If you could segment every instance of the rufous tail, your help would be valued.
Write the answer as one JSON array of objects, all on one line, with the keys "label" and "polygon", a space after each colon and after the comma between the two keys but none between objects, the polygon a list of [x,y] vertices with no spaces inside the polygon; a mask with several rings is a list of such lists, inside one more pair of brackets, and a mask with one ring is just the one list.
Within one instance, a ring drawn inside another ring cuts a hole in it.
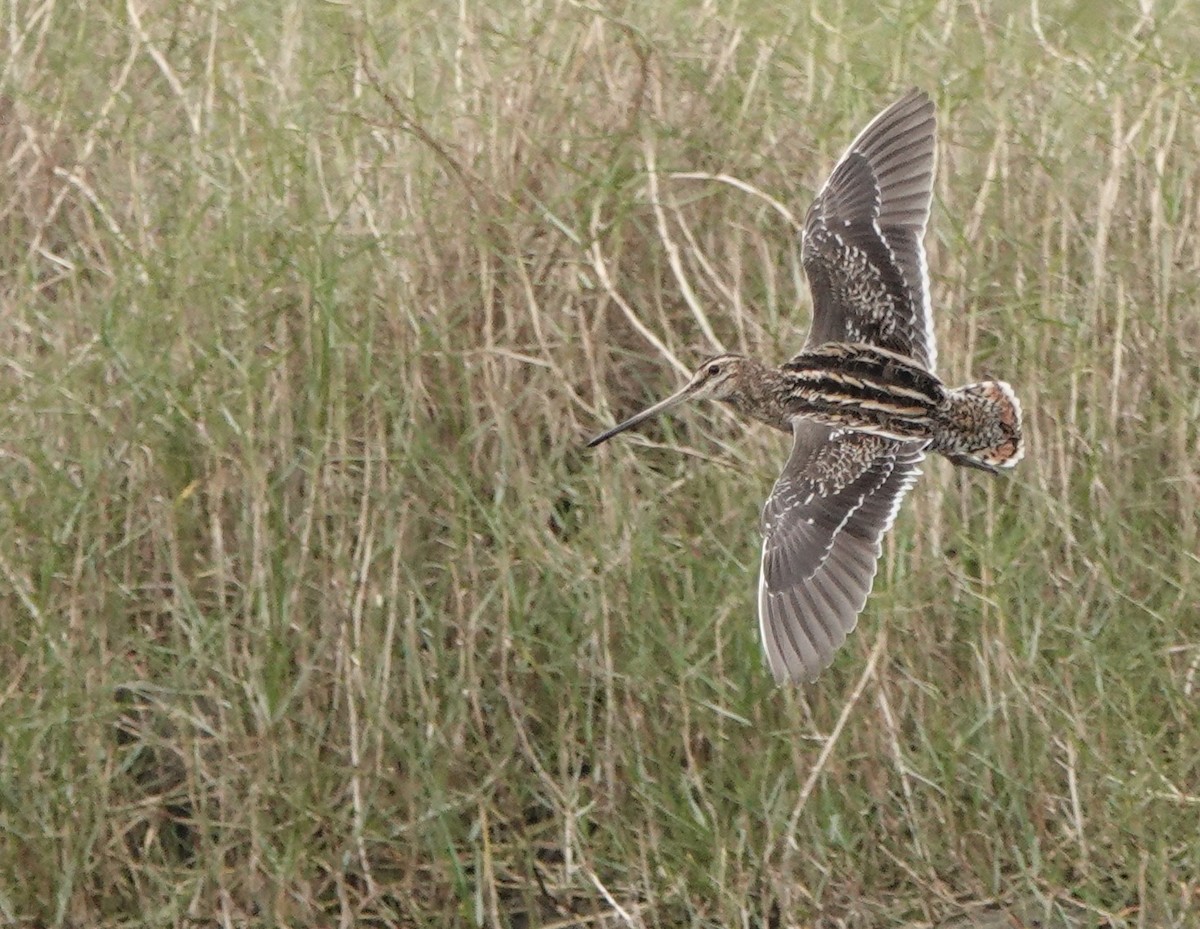
[{"label": "rufous tail", "polygon": [[[1021,460],[1025,452],[1022,430],[1022,416],[1020,403],[1012,387],[1006,382],[989,380],[967,385],[951,392],[951,404],[973,421],[970,428],[962,430],[958,435],[959,447],[947,456],[957,464],[993,471],[1012,468]],[[978,445],[963,441],[969,435]]]}]

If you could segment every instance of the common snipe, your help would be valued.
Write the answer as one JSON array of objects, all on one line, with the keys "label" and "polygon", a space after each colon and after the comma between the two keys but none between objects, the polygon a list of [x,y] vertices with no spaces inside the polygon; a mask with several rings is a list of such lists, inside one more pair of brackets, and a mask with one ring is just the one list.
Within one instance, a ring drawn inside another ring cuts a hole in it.
[{"label": "common snipe", "polygon": [[936,125],[933,102],[915,88],[877,116],[848,148],[808,211],[802,235],[802,257],[812,296],[812,323],[804,351],[778,368],[733,353],[707,358],[681,391],[590,440],[591,447],[688,399],[704,397],[725,401],[737,411],[793,435],[793,450],[763,509],[758,611],[766,657],[777,682],[815,680],[853,629],[873,583],[884,533],[888,530],[926,452],[939,452],[956,464],[994,472],[1014,466],[1023,455],[1020,406],[1009,384],[990,380],[950,389],[934,373],[936,354],[923,238],[931,205]]}]

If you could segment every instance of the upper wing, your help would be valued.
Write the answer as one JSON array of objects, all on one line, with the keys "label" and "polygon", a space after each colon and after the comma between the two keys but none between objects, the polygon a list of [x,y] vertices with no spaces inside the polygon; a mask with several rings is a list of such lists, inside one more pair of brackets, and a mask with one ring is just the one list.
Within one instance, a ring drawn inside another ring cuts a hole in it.
[{"label": "upper wing", "polygon": [[878,115],[863,131],[844,154],[810,208],[804,223],[802,257],[813,299],[813,319],[807,345],[811,347],[828,342],[861,342],[879,346],[913,358],[932,372],[936,362],[925,251],[922,242],[929,216],[932,193],[936,124],[933,102],[916,88]]},{"label": "upper wing", "polygon": [[853,629],[873,583],[883,535],[891,525],[904,495],[917,476],[925,442],[903,442],[854,431],[839,431],[799,418],[793,420],[794,449],[763,510],[763,542],[758,607],[763,646],[776,681],[809,682],[818,676]]}]

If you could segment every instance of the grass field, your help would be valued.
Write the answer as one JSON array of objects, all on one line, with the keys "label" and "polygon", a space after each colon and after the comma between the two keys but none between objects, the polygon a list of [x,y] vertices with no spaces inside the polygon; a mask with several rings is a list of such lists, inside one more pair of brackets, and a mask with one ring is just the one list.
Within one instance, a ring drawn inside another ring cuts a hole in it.
[{"label": "grass field", "polygon": [[[0,30],[0,387],[5,412],[0,457],[0,924],[21,926],[788,927],[1197,927],[1200,917],[1200,10],[1188,2],[922,2],[461,5],[10,0]],[[698,406],[591,453],[584,439],[681,383],[682,371],[719,346],[781,361],[801,346],[810,310],[792,227],[758,190],[799,216],[842,148],[873,113],[914,84],[931,90],[941,113],[940,164],[929,243],[943,376],[997,375],[1019,387],[1030,453],[1010,480],[928,463],[889,540],[876,589],[850,645],[815,687],[776,690],[761,656],[754,610],[759,508],[788,450],[781,436]]]}]

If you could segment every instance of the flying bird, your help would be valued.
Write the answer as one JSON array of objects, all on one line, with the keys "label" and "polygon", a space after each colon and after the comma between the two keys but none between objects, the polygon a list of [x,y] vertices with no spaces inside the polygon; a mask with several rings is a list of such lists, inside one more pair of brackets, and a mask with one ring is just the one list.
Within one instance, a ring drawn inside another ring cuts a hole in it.
[{"label": "flying bird", "polygon": [[955,464],[991,472],[1012,468],[1024,455],[1020,404],[1010,384],[992,379],[950,388],[935,373],[936,356],[924,238],[930,211],[935,160],[935,106],[926,94],[915,88],[876,116],[846,150],[810,207],[802,230],[802,259],[812,297],[812,325],[802,353],[777,367],[737,354],[721,354],[705,360],[682,390],[590,440],[590,448],[691,398],[723,400],[741,414],[793,435],[793,449],[761,513],[762,546],[757,605],[766,659],[777,682],[811,682],[827,667],[854,627],[870,592],[886,534],[927,453],[938,452]]}]

